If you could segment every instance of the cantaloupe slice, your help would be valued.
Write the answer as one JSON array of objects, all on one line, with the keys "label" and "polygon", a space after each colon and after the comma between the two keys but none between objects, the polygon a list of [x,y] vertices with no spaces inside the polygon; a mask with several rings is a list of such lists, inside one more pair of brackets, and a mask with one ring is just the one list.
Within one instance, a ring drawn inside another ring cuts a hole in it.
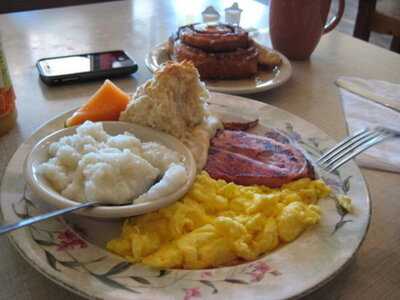
[{"label": "cantaloupe slice", "polygon": [[120,114],[126,107],[129,101],[130,96],[110,81],[110,80],[106,80],[103,84],[90,99],[69,118],[66,122],[66,127],[82,124],[85,120],[98,121],[113,121],[118,120]]}]

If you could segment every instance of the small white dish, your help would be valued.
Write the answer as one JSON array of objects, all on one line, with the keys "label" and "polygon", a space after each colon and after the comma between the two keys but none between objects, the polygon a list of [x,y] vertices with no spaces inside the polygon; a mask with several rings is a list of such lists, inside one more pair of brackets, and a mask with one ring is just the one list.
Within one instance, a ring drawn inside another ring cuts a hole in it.
[{"label": "small white dish", "polygon": [[[271,70],[259,70],[254,78],[234,80],[210,80],[205,82],[208,89],[212,91],[238,95],[243,94],[249,94],[261,92],[275,88],[283,84],[289,80],[292,74],[292,67],[288,59],[282,54],[276,51],[280,56],[282,60],[282,64],[279,66]],[[163,66],[166,62],[171,60],[167,50],[167,42],[153,47],[145,59],[145,63],[148,69],[153,73]]]},{"label": "small white dish", "polygon": [[[190,188],[196,176],[196,165],[190,150],[177,139],[171,136],[154,129],[124,122],[103,122],[104,129],[108,134],[113,135],[121,134],[127,131],[132,133],[143,142],[157,142],[181,154],[184,158],[183,162],[187,171],[188,177],[186,183],[174,192],[165,196],[142,203],[117,206],[98,206],[94,208],[78,210],[78,214],[99,218],[116,218],[127,217],[142,214],[156,210],[169,204],[181,198]],[[53,189],[46,179],[35,172],[38,166],[49,159],[48,154],[48,148],[50,144],[58,140],[64,136],[76,134],[76,126],[59,130],[45,137],[37,143],[27,157],[25,162],[24,171],[25,178],[35,195],[52,206],[59,208],[64,208],[74,206],[81,203],[69,199],[63,196]]]}]

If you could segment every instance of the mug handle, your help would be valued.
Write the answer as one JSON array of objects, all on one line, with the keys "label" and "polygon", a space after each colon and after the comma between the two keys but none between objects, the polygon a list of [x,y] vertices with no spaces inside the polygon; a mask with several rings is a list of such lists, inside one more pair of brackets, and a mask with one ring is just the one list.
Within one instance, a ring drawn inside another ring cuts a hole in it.
[{"label": "mug handle", "polygon": [[339,6],[338,10],[337,15],[332,18],[325,26],[324,29],[323,34],[327,33],[333,30],[338,24],[342,17],[344,13],[345,4],[345,0],[339,0]]}]

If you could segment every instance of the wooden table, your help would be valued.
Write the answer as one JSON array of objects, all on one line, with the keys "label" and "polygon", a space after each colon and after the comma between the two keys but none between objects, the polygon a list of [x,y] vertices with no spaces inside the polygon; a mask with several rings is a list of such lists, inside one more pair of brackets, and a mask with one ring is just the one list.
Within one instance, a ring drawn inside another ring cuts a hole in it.
[{"label": "wooden table", "polygon": [[[131,78],[115,80],[117,84],[127,91],[132,92],[151,75],[144,66],[144,57],[148,50],[156,44],[164,41],[177,25],[199,20],[199,14],[210,1],[148,0],[144,1],[121,1],[99,4],[12,14],[0,15],[0,29],[16,92],[19,117],[17,127],[7,136],[0,138],[0,177],[16,148],[41,125],[51,118],[84,102],[99,86],[97,82],[50,88],[40,82],[35,66],[36,60],[43,57],[110,49],[124,49],[136,59],[141,70]],[[400,82],[400,56],[396,54],[334,31],[323,38],[309,62],[293,62],[294,71],[293,78],[281,88],[249,97],[274,105],[291,112],[313,123],[337,139],[345,136],[345,125],[338,92],[333,83],[338,76],[346,75]],[[373,208],[372,222],[367,237],[354,261],[329,284],[310,295],[305,299],[400,299],[400,241],[399,237],[400,223],[400,174],[363,170],[370,189]],[[0,299],[81,299],[52,283],[29,266],[14,250],[5,237],[0,237]],[[255,1],[239,1],[240,6],[244,9],[242,26],[264,28],[268,25],[267,7]],[[222,0],[215,5],[221,9],[232,4]]]}]

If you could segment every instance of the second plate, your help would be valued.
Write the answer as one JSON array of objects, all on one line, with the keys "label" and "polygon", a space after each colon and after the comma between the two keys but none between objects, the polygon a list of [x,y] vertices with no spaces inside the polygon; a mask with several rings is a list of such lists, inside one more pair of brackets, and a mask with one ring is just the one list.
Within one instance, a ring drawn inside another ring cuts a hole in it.
[{"label": "second plate", "polygon": [[[233,80],[212,80],[206,81],[207,88],[211,91],[233,94],[249,94],[256,93],[272,89],[277,87],[288,81],[292,74],[292,68],[288,59],[282,54],[278,52],[282,59],[282,64],[274,69],[265,71],[263,70],[258,71],[255,77],[247,79]],[[164,64],[171,59],[167,50],[167,44],[163,43],[152,48],[145,59],[145,63],[149,70],[154,73],[157,70]]]}]

